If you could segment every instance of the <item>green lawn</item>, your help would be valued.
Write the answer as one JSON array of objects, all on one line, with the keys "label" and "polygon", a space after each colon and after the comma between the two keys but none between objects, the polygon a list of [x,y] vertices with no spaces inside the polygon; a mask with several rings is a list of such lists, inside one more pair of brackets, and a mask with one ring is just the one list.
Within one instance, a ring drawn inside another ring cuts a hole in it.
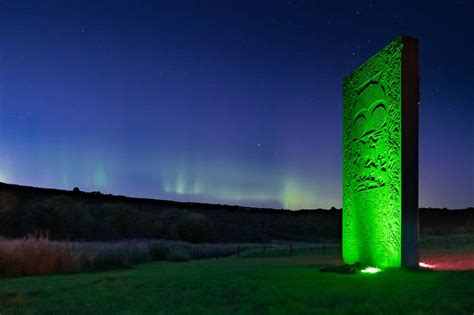
[{"label": "green lawn", "polygon": [[377,274],[362,274],[346,275],[319,272],[317,266],[325,263],[336,262],[339,258],[305,253],[293,257],[241,258],[230,258],[195,261],[186,263],[150,263],[141,265],[129,270],[110,272],[7,279],[0,279],[0,314],[33,313],[49,313],[107,314],[114,313],[192,314],[227,314],[231,313],[248,314],[332,314],[336,313],[383,314],[474,314],[474,271],[419,271],[387,270]]}]

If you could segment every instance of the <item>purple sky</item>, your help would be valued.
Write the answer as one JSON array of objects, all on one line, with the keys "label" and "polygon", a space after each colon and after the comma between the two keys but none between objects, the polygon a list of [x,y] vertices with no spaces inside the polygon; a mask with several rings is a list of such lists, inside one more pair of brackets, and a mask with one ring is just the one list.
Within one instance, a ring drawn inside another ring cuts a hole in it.
[{"label": "purple sky", "polygon": [[459,208],[473,206],[474,176],[474,135],[472,130],[474,101],[473,28],[474,5],[468,1],[357,1],[345,6],[335,1],[322,5],[317,1],[114,1],[0,1],[0,181],[27,185],[71,189],[77,185],[83,190],[166,199],[212,202],[293,209],[341,206],[341,172],[342,78],[401,33],[418,38],[420,42],[421,105],[420,110],[420,206]]}]

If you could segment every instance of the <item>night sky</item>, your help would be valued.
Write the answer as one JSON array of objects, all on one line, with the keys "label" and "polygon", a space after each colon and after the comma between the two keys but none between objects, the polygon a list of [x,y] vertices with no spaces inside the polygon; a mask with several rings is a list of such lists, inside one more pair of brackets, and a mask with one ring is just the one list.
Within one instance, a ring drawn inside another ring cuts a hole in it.
[{"label": "night sky", "polygon": [[0,1],[0,181],[24,185],[70,189],[76,186],[82,190],[154,198],[295,209],[341,207],[342,164],[342,78],[400,34],[416,37],[420,42],[420,206],[458,208],[473,206],[474,176],[474,134],[472,130],[474,99],[474,3],[469,1],[354,1],[344,5],[337,1]]}]

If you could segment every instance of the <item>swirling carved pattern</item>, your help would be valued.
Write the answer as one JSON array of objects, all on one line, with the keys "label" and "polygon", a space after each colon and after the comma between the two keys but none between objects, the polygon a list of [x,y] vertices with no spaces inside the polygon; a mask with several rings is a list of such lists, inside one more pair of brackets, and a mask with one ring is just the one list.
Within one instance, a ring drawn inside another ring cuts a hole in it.
[{"label": "swirling carved pattern", "polygon": [[383,49],[344,79],[343,85],[343,252],[346,263],[360,262],[385,267],[400,266],[401,230],[401,86],[402,40],[398,38]]}]

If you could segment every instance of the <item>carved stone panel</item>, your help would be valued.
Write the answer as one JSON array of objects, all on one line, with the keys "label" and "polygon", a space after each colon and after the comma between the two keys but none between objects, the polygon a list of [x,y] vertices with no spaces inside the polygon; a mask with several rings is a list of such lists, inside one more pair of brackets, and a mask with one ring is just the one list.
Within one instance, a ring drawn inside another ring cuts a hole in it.
[{"label": "carved stone panel", "polygon": [[402,154],[403,111],[402,90],[404,51],[404,37],[399,37],[384,48],[344,79],[343,84],[343,257],[346,263],[360,262],[364,264],[382,267],[398,267],[402,265],[402,177],[403,173]]}]

